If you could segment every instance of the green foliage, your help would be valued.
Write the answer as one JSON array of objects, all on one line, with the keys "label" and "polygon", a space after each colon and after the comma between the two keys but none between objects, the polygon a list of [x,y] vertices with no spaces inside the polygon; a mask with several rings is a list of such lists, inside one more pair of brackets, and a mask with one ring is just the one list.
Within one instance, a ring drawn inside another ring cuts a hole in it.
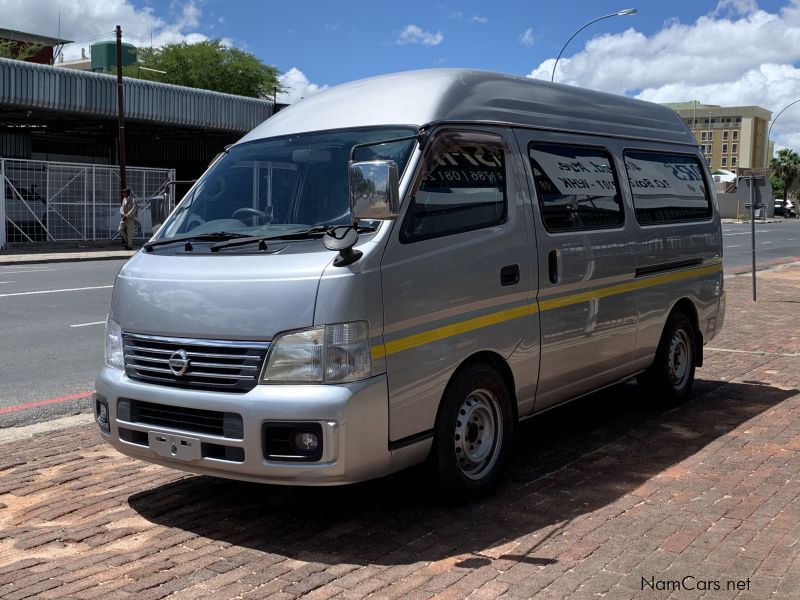
[{"label": "green foliage", "polygon": [[0,58],[9,58],[24,61],[34,55],[41,50],[42,46],[37,44],[33,44],[21,43],[9,40],[0,40]]},{"label": "green foliage", "polygon": [[[769,167],[771,175],[771,179],[777,179],[783,184],[782,195],[784,202],[786,201],[789,189],[794,181],[800,174],[800,156],[794,151],[788,148],[780,149],[776,158],[771,159]],[[773,183],[773,191],[775,187]]]},{"label": "green foliage", "polygon": [[[209,40],[190,44],[185,42],[165,45],[159,48],[139,48],[137,52],[139,62],[124,69],[124,74],[128,76],[173,84],[251,97],[272,97],[275,92],[281,90],[278,78],[279,73],[276,67],[265,64],[254,55],[239,49],[224,46],[220,40]],[[165,74],[144,70],[140,67],[166,72]]]},{"label": "green foliage", "polygon": [[785,187],[782,179],[774,175],[770,175],[770,182],[773,192],[773,196],[776,198],[783,196]]}]

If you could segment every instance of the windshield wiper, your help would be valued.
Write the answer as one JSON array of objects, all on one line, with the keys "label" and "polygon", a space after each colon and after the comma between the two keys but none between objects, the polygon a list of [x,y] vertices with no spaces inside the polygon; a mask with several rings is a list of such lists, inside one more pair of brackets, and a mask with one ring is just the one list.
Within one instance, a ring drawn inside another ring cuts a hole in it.
[{"label": "windshield wiper", "polygon": [[[266,242],[276,240],[298,240],[317,235],[324,234],[333,229],[345,227],[351,227],[351,225],[318,225],[302,230],[280,234],[265,236],[241,237],[243,238],[230,241],[223,241],[213,245],[209,248],[211,252],[216,252],[222,249],[241,246],[258,243],[261,250],[266,249]],[[374,226],[358,226],[356,230],[360,233],[376,230]]]},{"label": "windshield wiper", "polygon": [[169,238],[146,243],[143,247],[147,252],[151,252],[156,247],[176,243],[194,241],[224,241],[236,238],[250,238],[247,234],[222,231],[208,233]]},{"label": "windshield wiper", "polygon": [[333,226],[327,225],[319,225],[312,227],[292,232],[267,236],[245,236],[235,240],[229,241],[225,240],[213,245],[208,249],[213,253],[225,248],[236,247],[256,243],[261,243],[273,240],[287,240],[302,239],[314,235],[323,234]]}]

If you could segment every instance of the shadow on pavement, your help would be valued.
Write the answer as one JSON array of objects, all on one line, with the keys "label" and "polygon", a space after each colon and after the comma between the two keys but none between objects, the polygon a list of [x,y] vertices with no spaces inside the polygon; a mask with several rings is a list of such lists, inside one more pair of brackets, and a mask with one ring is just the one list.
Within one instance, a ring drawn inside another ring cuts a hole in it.
[{"label": "shadow on pavement", "polygon": [[507,554],[499,557],[537,565],[554,561],[554,557],[537,556],[537,550],[575,519],[618,500],[669,467],[679,463],[738,426],[797,393],[765,385],[697,380],[691,403],[666,411],[647,407],[635,383],[619,385],[544,414],[520,425],[514,454],[503,483],[494,495],[478,503],[455,507],[440,502],[424,470],[418,467],[380,480],[345,487],[317,488],[271,486],[194,476],[130,496],[129,505],[150,522],[282,557],[332,564],[341,563],[399,565],[472,553],[458,565],[480,567],[492,559],[481,552],[533,532],[539,532],[537,545],[523,554]]}]

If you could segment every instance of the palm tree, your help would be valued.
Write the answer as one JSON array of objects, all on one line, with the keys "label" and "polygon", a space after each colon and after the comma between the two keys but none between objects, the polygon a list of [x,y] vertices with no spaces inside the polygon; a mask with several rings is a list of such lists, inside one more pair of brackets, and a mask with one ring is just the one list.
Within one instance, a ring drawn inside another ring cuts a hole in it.
[{"label": "palm tree", "polygon": [[778,151],[778,156],[770,160],[770,172],[783,182],[783,203],[786,204],[789,188],[793,182],[800,174],[800,156],[795,151],[785,148]]}]

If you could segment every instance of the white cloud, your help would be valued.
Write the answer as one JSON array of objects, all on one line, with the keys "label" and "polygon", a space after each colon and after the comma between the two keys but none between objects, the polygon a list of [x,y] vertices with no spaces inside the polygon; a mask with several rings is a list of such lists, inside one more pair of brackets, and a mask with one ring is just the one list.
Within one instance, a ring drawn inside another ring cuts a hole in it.
[{"label": "white cloud", "polygon": [[429,46],[435,46],[441,43],[444,38],[440,30],[435,33],[424,30],[413,24],[408,24],[405,28],[399,35],[396,40],[397,45],[418,44]]},{"label": "white cloud", "polygon": [[[659,102],[697,100],[707,104],[732,105],[760,105],[776,114],[780,109],[800,97],[800,70],[794,66],[800,59],[800,0],[790,0],[776,13],[767,12],[748,0],[722,0],[711,13],[687,24],[674,20],[667,21],[662,29],[649,36],[630,28],[617,34],[607,34],[592,38],[578,52],[559,61],[555,81],[616,93],[626,90],[640,98]],[[771,136],[780,144],[800,148],[800,103],[796,109],[789,109],[775,125]],[[549,80],[554,61],[551,57],[532,70],[529,76]]]},{"label": "white cloud", "polygon": [[487,17],[475,15],[475,16],[471,17],[470,22],[478,23],[480,24],[484,24],[488,23],[488,19]]},{"label": "white cloud", "polygon": [[[0,0],[0,12],[3,16],[3,27],[51,36],[58,36],[58,14],[61,18],[61,37],[77,41],[64,47],[64,57],[68,60],[80,57],[82,47],[87,49],[94,41],[114,40],[113,32],[116,25],[122,25],[124,41],[139,46],[150,46],[151,38],[154,46],[185,41],[190,43],[209,39],[199,31],[203,11],[195,0],[172,4],[173,13],[170,18],[163,18],[156,15],[151,7],[138,8],[129,0],[40,0]],[[85,38],[100,36],[92,41]]]},{"label": "white cloud", "polygon": [[756,0],[719,0],[712,14],[714,16],[724,15],[737,16],[750,14],[758,10],[758,5]]},{"label": "white cloud", "polygon": [[532,28],[529,28],[523,32],[519,37],[521,43],[527,47],[531,47],[535,42]]},{"label": "white cloud", "polygon": [[319,85],[310,83],[306,75],[301,71],[294,67],[279,77],[280,83],[286,90],[285,92],[278,94],[277,99],[278,103],[285,103],[290,104],[298,101],[303,98],[315,93],[328,87],[327,85]]}]

